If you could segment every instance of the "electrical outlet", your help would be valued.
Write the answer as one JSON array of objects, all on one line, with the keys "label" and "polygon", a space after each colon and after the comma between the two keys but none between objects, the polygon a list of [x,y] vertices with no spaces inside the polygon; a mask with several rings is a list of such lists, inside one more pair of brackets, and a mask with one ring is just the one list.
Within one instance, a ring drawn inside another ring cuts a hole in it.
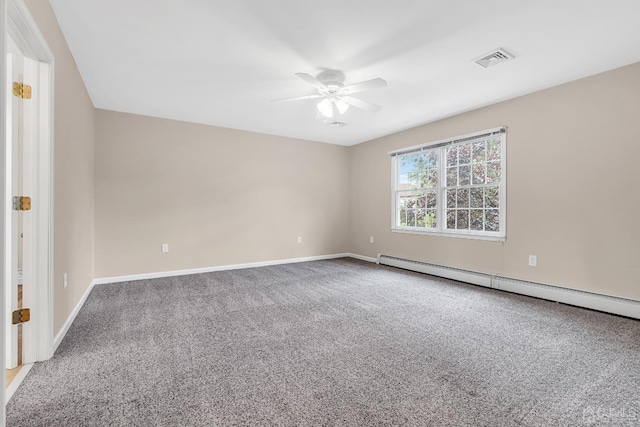
[{"label": "electrical outlet", "polygon": [[374,236],[370,236],[370,243],[374,243]]},{"label": "electrical outlet", "polygon": [[537,256],[535,255],[529,255],[529,266],[533,266],[533,267],[537,266]]},{"label": "electrical outlet", "polygon": [[302,238],[303,237],[299,236],[297,238],[297,243],[300,244],[302,243]]},{"label": "electrical outlet", "polygon": [[162,244],[161,248],[161,252],[164,253],[168,253],[169,251],[169,245],[167,244]]},{"label": "electrical outlet", "polygon": [[65,289],[67,288],[68,282],[68,277],[67,273],[64,273],[63,278],[63,284]]}]

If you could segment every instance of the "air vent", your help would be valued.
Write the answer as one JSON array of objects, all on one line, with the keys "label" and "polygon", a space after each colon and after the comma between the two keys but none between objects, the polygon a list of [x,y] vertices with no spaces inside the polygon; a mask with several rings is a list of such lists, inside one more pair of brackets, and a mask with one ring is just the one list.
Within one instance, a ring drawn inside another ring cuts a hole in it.
[{"label": "air vent", "polygon": [[509,53],[505,50],[501,48],[495,50],[472,61],[485,68],[488,68],[510,60],[514,59],[514,56]]},{"label": "air vent", "polygon": [[332,128],[341,127],[343,127],[347,125],[347,123],[338,121],[334,121],[332,122],[326,122],[326,125]]}]

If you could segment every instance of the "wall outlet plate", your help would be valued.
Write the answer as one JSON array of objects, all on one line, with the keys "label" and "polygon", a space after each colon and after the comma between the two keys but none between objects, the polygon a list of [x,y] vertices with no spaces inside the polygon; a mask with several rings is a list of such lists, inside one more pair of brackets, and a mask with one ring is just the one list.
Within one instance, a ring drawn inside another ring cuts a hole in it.
[{"label": "wall outlet plate", "polygon": [[529,266],[533,266],[533,267],[537,266],[537,256],[535,255],[529,255]]}]

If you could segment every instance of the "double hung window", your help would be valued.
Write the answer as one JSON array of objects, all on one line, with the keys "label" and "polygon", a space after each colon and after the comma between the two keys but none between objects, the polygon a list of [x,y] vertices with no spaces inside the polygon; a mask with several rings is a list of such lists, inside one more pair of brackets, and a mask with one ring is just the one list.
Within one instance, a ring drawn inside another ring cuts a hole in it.
[{"label": "double hung window", "polygon": [[392,231],[448,235],[458,237],[479,238],[501,240],[505,238],[505,160],[506,130],[501,128],[392,152],[393,190],[393,218]]}]

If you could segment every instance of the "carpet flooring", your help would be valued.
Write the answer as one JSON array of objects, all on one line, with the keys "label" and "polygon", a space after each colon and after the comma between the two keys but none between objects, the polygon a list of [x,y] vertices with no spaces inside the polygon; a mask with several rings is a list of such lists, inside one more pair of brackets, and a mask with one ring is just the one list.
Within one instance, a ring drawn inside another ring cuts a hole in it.
[{"label": "carpet flooring", "polygon": [[314,426],[543,426],[640,425],[640,322],[634,320],[344,258],[339,259],[95,286],[52,360],[36,364],[7,406],[8,426],[218,426],[245,425]]}]

